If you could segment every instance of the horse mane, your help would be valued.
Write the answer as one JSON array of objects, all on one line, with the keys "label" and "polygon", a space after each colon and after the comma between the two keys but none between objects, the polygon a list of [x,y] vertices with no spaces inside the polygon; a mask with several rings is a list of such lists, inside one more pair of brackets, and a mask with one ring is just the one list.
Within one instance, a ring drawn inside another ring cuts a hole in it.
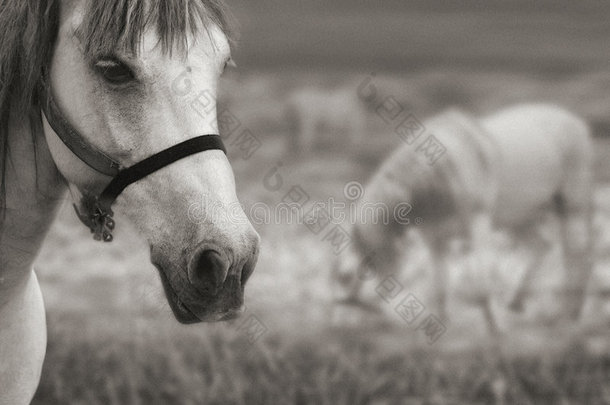
[{"label": "horse mane", "polygon": [[[5,181],[6,167],[10,152],[8,145],[9,116],[16,114],[28,119],[34,145],[36,132],[41,128],[40,110],[37,100],[37,91],[43,66],[51,60],[59,24],[60,0],[0,0],[0,230],[6,213],[6,186]],[[213,24],[219,27],[232,43],[234,39],[231,19],[222,0],[86,0],[88,9],[77,32],[85,57],[110,55],[118,49],[125,50],[137,55],[143,34],[150,27],[156,27],[162,51],[171,54],[174,50],[186,53],[188,36],[196,36],[201,29],[207,30]]]}]

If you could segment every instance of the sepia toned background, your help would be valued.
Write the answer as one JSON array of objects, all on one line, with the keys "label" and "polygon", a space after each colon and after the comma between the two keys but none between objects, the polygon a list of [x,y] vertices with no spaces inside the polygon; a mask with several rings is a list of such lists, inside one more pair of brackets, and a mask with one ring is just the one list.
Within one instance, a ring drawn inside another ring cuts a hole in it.
[{"label": "sepia toned background", "polygon": [[[501,0],[475,1],[403,0],[367,1],[229,0],[241,33],[233,53],[238,67],[226,73],[222,81],[219,110],[240,199],[247,210],[261,202],[272,208],[297,191],[312,201],[350,201],[347,185],[364,184],[385,156],[402,143],[393,121],[385,119],[378,107],[389,98],[419,121],[453,106],[479,115],[517,102],[546,101],[562,105],[586,118],[596,135],[595,269],[581,323],[558,327],[549,321],[558,311],[552,291],[562,276],[557,245],[532,287],[533,301],[523,315],[500,314],[512,327],[501,342],[491,339],[475,309],[458,300],[452,303],[447,324],[431,339],[426,330],[406,323],[394,310],[396,302],[381,304],[378,312],[339,311],[331,305],[330,269],[336,252],[327,228],[314,231],[304,224],[281,221],[255,225],[263,240],[259,263],[246,288],[247,310],[242,318],[229,324],[178,325],[171,314],[144,242],[121,217],[113,244],[95,243],[66,203],[35,265],[47,306],[49,342],[43,377],[34,404],[120,404],[222,404],[424,404],[527,403],[610,403],[610,115],[610,3],[590,0]],[[498,258],[508,290],[513,289],[525,262],[519,251],[499,248]],[[430,273],[415,278],[406,265],[402,295],[413,294],[427,309],[429,299],[422,287]],[[366,83],[374,83],[379,95],[366,103],[359,90]],[[307,133],[306,148],[294,146],[296,133]],[[379,290],[381,280],[369,282],[368,290]],[[426,259],[414,255],[413,268]],[[250,144],[238,141],[247,132]]]}]

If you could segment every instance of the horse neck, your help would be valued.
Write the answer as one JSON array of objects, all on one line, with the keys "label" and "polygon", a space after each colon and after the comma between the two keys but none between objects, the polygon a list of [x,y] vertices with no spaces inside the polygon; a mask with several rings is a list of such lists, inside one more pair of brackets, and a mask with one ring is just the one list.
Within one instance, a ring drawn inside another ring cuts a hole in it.
[{"label": "horse neck", "polygon": [[65,195],[66,184],[53,162],[45,140],[38,112],[31,113],[32,118],[17,117],[16,114],[11,114],[8,125],[8,155],[5,176],[6,198],[6,210],[0,233],[0,286],[4,287],[22,280],[24,274],[28,274],[59,206]]}]

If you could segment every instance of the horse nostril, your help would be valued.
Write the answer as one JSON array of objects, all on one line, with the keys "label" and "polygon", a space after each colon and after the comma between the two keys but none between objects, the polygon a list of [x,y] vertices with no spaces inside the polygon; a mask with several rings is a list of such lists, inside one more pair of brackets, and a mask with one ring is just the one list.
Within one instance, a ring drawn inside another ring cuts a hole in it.
[{"label": "horse nostril", "polygon": [[227,276],[229,268],[229,263],[224,256],[214,250],[204,250],[195,258],[189,267],[188,276],[191,283],[197,288],[201,290],[217,292],[224,282]]}]

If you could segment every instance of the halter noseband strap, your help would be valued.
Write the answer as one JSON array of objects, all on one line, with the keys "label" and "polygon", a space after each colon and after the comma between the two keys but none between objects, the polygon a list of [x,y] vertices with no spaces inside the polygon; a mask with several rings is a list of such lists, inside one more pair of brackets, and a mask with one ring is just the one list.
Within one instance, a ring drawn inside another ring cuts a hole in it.
[{"label": "halter noseband strap", "polygon": [[106,187],[99,196],[85,194],[80,200],[85,212],[79,211],[75,204],[74,208],[78,216],[84,224],[90,228],[96,240],[112,241],[112,232],[114,228],[113,212],[111,206],[125,188],[158,170],[188,156],[207,150],[221,150],[226,153],[224,145],[220,136],[214,134],[195,137],[180,143],[153,155],[128,168],[118,171],[118,173]]},{"label": "halter noseband strap", "polygon": [[226,153],[224,145],[220,136],[215,134],[198,136],[180,143],[151,156],[128,168],[121,168],[120,164],[92,145],[73,128],[62,113],[54,100],[45,69],[42,75],[39,97],[41,108],[50,126],[66,146],[83,162],[98,172],[113,178],[100,195],[84,194],[81,199],[81,204],[84,209],[83,213],[74,205],[77,215],[84,224],[89,227],[96,240],[113,241],[112,232],[115,225],[111,208],[112,204],[125,188],[158,170],[190,155],[209,150],[221,150]]}]

